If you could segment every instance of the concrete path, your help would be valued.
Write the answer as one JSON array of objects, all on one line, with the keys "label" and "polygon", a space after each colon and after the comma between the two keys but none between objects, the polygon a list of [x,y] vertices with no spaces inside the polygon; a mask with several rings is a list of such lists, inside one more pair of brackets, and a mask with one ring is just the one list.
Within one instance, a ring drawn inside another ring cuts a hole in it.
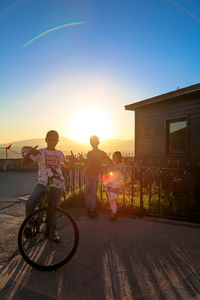
[{"label": "concrete path", "polygon": [[3,172],[0,172],[0,229],[0,265],[8,259],[17,249],[16,238],[18,231],[19,224],[21,223],[24,218],[25,209],[25,200],[19,196],[30,194],[34,187],[36,183],[37,174],[36,171],[25,171],[21,172],[15,171],[7,171]]},{"label": "concrete path", "polygon": [[[101,214],[97,219],[91,219],[86,216],[83,207],[70,210],[78,225],[80,233],[80,242],[77,252],[70,262],[56,271],[44,272],[34,269],[25,263],[17,251],[17,232],[21,221],[24,204],[20,201],[18,213],[16,205],[12,206],[12,218],[19,220],[15,224],[15,235],[9,221],[1,227],[4,231],[6,226],[10,226],[4,236],[6,239],[0,251],[7,252],[7,243],[11,243],[12,257],[3,261],[0,271],[0,299],[15,300],[23,299],[28,300],[43,300],[64,299],[69,300],[128,299],[152,300],[157,299],[167,300],[172,299],[200,299],[200,227],[182,226],[177,222],[168,223],[162,222],[155,222],[149,218],[141,219],[121,216],[114,222],[109,221],[107,216]],[[0,221],[3,215],[0,214]]]},{"label": "concrete path", "polygon": [[1,172],[0,170],[0,207],[2,202],[2,201],[6,201],[11,198],[31,193],[36,183],[37,179],[37,171],[7,171]]}]

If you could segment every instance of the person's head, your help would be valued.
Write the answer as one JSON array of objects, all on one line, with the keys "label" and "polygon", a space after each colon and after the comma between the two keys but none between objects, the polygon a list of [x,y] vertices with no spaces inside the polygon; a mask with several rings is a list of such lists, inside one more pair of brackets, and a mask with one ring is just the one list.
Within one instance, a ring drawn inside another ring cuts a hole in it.
[{"label": "person's head", "polygon": [[94,135],[95,136],[91,136],[90,139],[90,143],[93,148],[98,148],[99,142],[100,144],[98,136]]},{"label": "person's head", "polygon": [[117,151],[113,153],[113,161],[115,164],[123,162],[122,161],[122,156],[120,151]]},{"label": "person's head", "polygon": [[51,130],[47,132],[45,140],[47,144],[47,148],[50,150],[54,150],[59,140],[59,136],[57,132],[58,131],[53,130]]}]

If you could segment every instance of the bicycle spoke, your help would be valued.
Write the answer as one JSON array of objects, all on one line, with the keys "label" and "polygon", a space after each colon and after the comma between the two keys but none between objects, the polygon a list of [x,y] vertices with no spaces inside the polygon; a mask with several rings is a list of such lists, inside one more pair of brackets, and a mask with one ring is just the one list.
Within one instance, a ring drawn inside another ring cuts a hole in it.
[{"label": "bicycle spoke", "polygon": [[[21,231],[21,235],[19,239],[19,245],[21,249],[21,252],[25,259],[31,264],[37,267],[46,268],[50,268],[56,265],[62,264],[63,261],[68,261],[74,253],[77,247],[78,241],[78,235],[76,227],[73,223],[75,222],[69,218],[67,214],[63,213],[62,211],[56,210],[53,218],[50,223],[53,226],[51,226],[49,235],[47,236],[46,228],[49,227],[44,220],[47,220],[47,210],[43,209],[41,219],[41,212],[35,212],[32,217],[28,221],[27,223]],[[53,230],[57,231],[60,238],[59,243],[52,240]],[[38,217],[40,213],[40,219],[42,223],[38,222]],[[35,220],[37,220],[37,224]]]}]

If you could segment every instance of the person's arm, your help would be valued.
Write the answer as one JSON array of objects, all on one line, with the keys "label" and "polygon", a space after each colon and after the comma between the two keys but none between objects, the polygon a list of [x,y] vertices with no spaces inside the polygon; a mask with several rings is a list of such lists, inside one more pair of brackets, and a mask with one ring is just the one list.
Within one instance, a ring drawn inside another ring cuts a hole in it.
[{"label": "person's arm", "polygon": [[107,154],[103,151],[104,157],[104,161],[105,159],[108,163],[108,166],[111,167],[113,166],[113,162]]},{"label": "person's arm", "polygon": [[77,161],[77,160],[72,151],[71,150],[71,155],[67,157],[62,153],[62,157],[61,162],[62,167],[66,169],[70,169],[72,167],[73,163]]},{"label": "person's arm", "polygon": [[[22,148],[22,154],[23,158],[22,162],[23,164],[27,164],[33,161],[33,159],[29,156],[33,156],[31,155],[35,156],[41,153],[36,149],[38,146],[33,147],[35,148],[29,147],[24,147],[24,152]],[[27,152],[26,150],[27,148]]]},{"label": "person's arm", "polygon": [[70,163],[70,161],[66,159],[66,161],[65,159],[62,163],[62,167],[66,169],[70,169],[72,165],[72,163]]},{"label": "person's arm", "polygon": [[87,158],[84,158],[82,152],[80,153],[78,153],[78,157],[76,158],[78,158],[78,162],[81,163],[86,164],[87,160]]}]

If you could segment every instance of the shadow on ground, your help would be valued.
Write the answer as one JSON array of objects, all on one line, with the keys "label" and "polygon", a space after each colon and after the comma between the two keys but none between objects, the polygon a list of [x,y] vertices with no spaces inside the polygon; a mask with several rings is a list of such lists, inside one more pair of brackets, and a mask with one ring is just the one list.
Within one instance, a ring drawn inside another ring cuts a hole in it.
[{"label": "shadow on ground", "polygon": [[150,222],[145,219],[135,219],[127,217],[120,217],[114,222],[110,222],[106,216],[102,215],[95,219],[89,219],[85,214],[85,210],[80,208],[71,210],[77,222],[80,232],[80,240],[78,251],[69,263],[56,271],[44,272],[34,269],[25,263],[18,253],[0,268],[0,299],[14,300],[23,299],[69,299],[73,300],[92,299],[187,299],[200,299],[200,249],[199,228],[176,226],[164,223]]}]

